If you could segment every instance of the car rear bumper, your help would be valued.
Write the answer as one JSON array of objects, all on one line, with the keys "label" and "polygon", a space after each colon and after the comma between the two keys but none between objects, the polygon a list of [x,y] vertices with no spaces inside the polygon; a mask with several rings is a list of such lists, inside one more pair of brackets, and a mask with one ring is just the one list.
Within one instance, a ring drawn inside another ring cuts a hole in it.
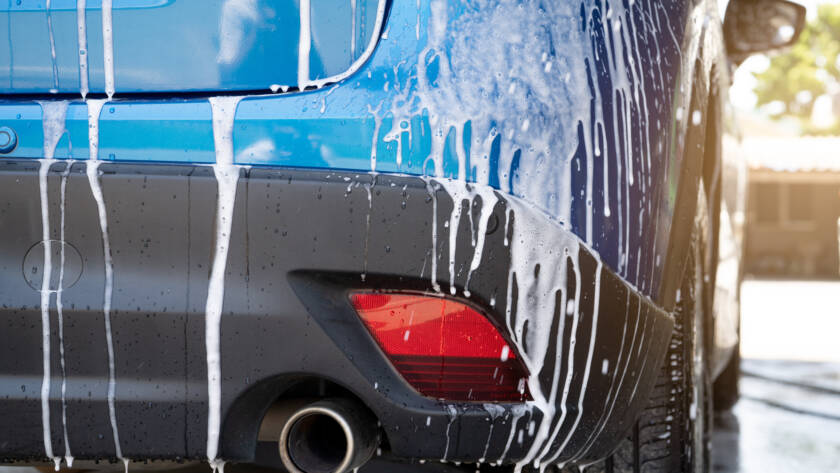
[{"label": "car rear bumper", "polygon": [[[596,459],[606,456],[618,443],[647,401],[669,342],[673,320],[606,267],[582,244],[564,292],[578,293],[579,315],[556,306],[537,383],[551,403],[551,413],[535,403],[515,404],[451,403],[422,397],[399,376],[376,345],[346,298],[349,289],[403,289],[447,292],[451,283],[461,299],[475,254],[475,233],[480,226],[480,206],[472,199],[459,225],[451,226],[453,183],[415,177],[257,167],[240,169],[226,269],[220,345],[222,373],[220,457],[230,461],[253,460],[259,421],[269,405],[302,378],[318,378],[337,384],[362,401],[379,420],[394,456],[472,462],[513,462],[527,457],[535,442],[545,443],[549,455],[558,450],[555,461]],[[215,241],[217,182],[210,166],[103,163],[100,167],[114,275],[111,315],[115,370],[115,413],[123,457],[139,459],[202,458],[206,456],[208,399],[205,312]],[[62,311],[60,317],[52,294],[50,316],[49,436],[56,456],[65,454],[65,436],[76,458],[115,458],[115,443],[108,410],[108,355],[103,307],[105,264],[99,218],[82,160],[71,165],[58,161],[47,176],[51,239],[66,241],[66,254],[77,251],[81,261],[78,281],[60,292]],[[44,378],[40,295],[20,272],[26,255],[42,238],[38,161],[0,161],[0,416],[7,427],[0,432],[0,459],[37,460],[45,457],[41,394]],[[513,226],[526,224],[538,240],[558,243],[576,238],[539,212],[525,212],[516,199],[491,190],[498,200],[487,220],[483,252],[469,282],[469,300],[485,309],[499,327],[515,327],[509,306]],[[457,251],[450,252],[449,231],[455,228]],[[39,267],[29,259],[23,270],[37,273]],[[517,345],[526,352],[535,348],[524,342]],[[540,437],[544,424],[550,436]],[[526,335],[507,333],[516,340]]]}]

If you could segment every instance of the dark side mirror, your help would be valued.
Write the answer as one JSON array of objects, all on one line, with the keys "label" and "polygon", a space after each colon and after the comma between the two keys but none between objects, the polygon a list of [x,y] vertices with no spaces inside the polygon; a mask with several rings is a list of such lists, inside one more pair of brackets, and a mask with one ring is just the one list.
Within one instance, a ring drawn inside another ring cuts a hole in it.
[{"label": "dark side mirror", "polygon": [[728,54],[735,63],[739,64],[750,55],[770,51],[788,46],[795,43],[804,28],[806,19],[806,10],[804,6],[785,0],[731,0],[727,7],[724,22],[724,35]]}]

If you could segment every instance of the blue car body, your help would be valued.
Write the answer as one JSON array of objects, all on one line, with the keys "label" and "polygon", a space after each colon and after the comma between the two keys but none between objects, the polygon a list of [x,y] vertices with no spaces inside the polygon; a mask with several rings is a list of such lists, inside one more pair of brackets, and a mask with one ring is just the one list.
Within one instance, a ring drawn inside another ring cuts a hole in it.
[{"label": "blue car body", "polygon": [[[153,1],[114,3],[114,63],[117,94],[249,92],[236,110],[234,150],[235,164],[410,174],[482,183],[533,202],[599,252],[603,261],[650,297],[657,297],[660,284],[656,261],[665,259],[675,197],[666,187],[679,170],[683,137],[689,120],[691,70],[683,64],[683,40],[699,41],[700,36],[686,29],[692,12],[690,1],[634,7],[619,30],[605,29],[599,7],[584,20],[577,9],[598,5],[564,5],[567,24],[551,25],[554,16],[547,11],[527,25],[534,38],[524,38],[500,58],[488,56],[471,64],[454,64],[440,77],[440,62],[473,47],[497,34],[489,24],[470,25],[470,17],[512,28],[526,26],[511,19],[484,18],[486,6],[456,3],[444,6],[452,34],[430,44],[431,3],[389,5],[384,37],[366,63],[350,77],[337,84],[304,93],[270,95],[251,92],[278,84],[297,87],[297,47],[266,50],[271,45],[296,43],[300,25],[295,2],[279,2],[275,18],[242,17],[240,28],[273,22],[251,34],[233,65],[220,64],[222,1],[203,3]],[[215,160],[210,104],[204,97],[191,99],[118,99],[106,105],[100,118],[99,159],[108,161],[213,164]],[[3,94],[49,94],[53,84],[49,37],[43,34],[45,2],[29,1],[7,7],[11,42],[3,62],[10,65],[0,88]],[[50,9],[55,32],[58,93],[78,96],[80,85],[75,37],[75,1],[56,1]],[[458,137],[453,126],[431,125],[419,91],[438,88],[480,105],[536,97],[512,117],[502,111],[461,113]],[[19,146],[6,157],[36,157],[44,153],[41,105],[17,101],[0,109],[0,118],[18,134]],[[66,129],[54,152],[57,159],[88,159],[87,106],[82,100],[69,98]],[[501,79],[479,67],[497,64],[514,67],[531,56],[515,57],[535,46],[546,47],[543,70],[513,70]],[[91,94],[106,93],[102,57],[90,54],[89,81]],[[564,52],[549,50],[554,43],[589,48],[583,62],[573,64]],[[358,14],[370,31],[376,26],[376,1],[367,1],[367,12]],[[347,46],[340,30],[327,29],[319,41]],[[329,76],[317,54],[312,54],[312,79]],[[528,150],[530,135],[548,135],[547,149]],[[102,50],[101,31],[90,27],[88,50]],[[527,123],[535,128],[507,140],[503,133]],[[542,172],[569,180],[536,186]],[[88,3],[88,23],[98,25],[99,5]],[[325,25],[348,12],[328,6]],[[205,40],[194,49],[186,49],[188,33]],[[427,158],[444,141],[436,170]],[[459,169],[458,147],[464,148],[465,172]],[[496,148],[474,150],[476,144],[493,143],[497,133]],[[603,103],[581,100],[581,94],[598,96]],[[481,37],[467,28],[487,28]],[[167,42],[176,53],[166,59]],[[573,114],[590,117],[588,125]],[[504,4],[495,14],[506,17]],[[359,34],[359,46],[370,41]],[[146,55],[134,55],[141,46]],[[352,58],[345,56],[344,69]]]},{"label": "blue car body", "polygon": [[[496,316],[521,357],[529,360],[531,404],[505,406],[503,428],[484,433],[494,411],[467,402],[453,410],[406,387],[385,363],[375,375],[396,383],[392,393],[377,391],[369,374],[351,382],[332,372],[323,375],[354,392],[379,417],[396,457],[528,464],[596,461],[613,451],[645,404],[666,351],[692,229],[698,189],[720,174],[722,167],[703,163],[708,126],[722,117],[728,71],[716,3],[703,0],[647,1],[409,0],[241,0],[86,0],[11,0],[0,9],[0,125],[13,133],[17,145],[1,155],[12,204],[26,209],[5,212],[0,221],[14,236],[15,248],[4,245],[3,325],[14,326],[20,313],[43,314],[43,302],[20,278],[20,259],[42,239],[43,208],[38,209],[38,168],[52,176],[47,187],[53,239],[64,241],[64,227],[78,226],[79,239],[95,239],[91,252],[81,249],[79,284],[96,294],[78,296],[85,302],[91,341],[101,339],[102,284],[107,287],[108,257],[102,257],[94,202],[87,196],[85,225],[64,212],[64,186],[96,186],[85,179],[82,161],[94,161],[101,170],[109,232],[142,239],[150,231],[156,243],[191,254],[195,238],[206,238],[197,275],[166,274],[165,265],[124,264],[113,250],[114,313],[154,312],[149,325],[166,334],[167,318],[151,307],[154,294],[184,279],[206,292],[187,298],[184,320],[197,315],[199,326],[182,325],[185,366],[142,375],[119,359],[143,364],[143,338],[128,342],[127,330],[144,331],[141,319],[114,332],[110,373],[88,374],[95,398],[88,405],[75,387],[75,409],[100,410],[87,418],[105,438],[80,441],[76,457],[252,459],[256,431],[231,418],[258,419],[277,394],[254,398],[253,386],[280,375],[254,360],[282,356],[277,350],[257,355],[223,338],[249,332],[259,347],[266,328],[230,327],[242,295],[230,290],[223,297],[221,428],[218,450],[212,452],[206,418],[208,394],[202,326],[214,258],[232,252],[219,274],[230,288],[262,280],[239,267],[239,226],[251,228],[241,206],[275,206],[269,183],[308,181],[307,194],[278,195],[277,212],[304,228],[319,215],[306,202],[321,200],[320,182],[366,219],[314,225],[312,236],[330,242],[346,230],[350,243],[331,243],[350,263],[328,271],[353,272],[367,288],[378,272],[416,280],[411,288],[470,300]],[[55,415],[60,411],[57,348],[56,332],[46,334],[54,387],[47,388],[53,429],[42,429],[41,326],[34,322],[31,354],[7,344],[3,358],[28,357],[36,361],[32,373],[3,365],[0,383],[28,386],[25,392],[9,387],[0,411],[19,410],[18,442],[0,431],[0,457],[15,459],[58,457],[68,439]],[[181,205],[159,201],[169,184],[196,178],[209,190],[178,218],[160,217],[161,228],[190,216],[207,224],[202,237],[151,231],[155,213]],[[148,438],[165,423],[138,427],[146,397],[155,416],[187,405],[169,446],[118,436],[114,412]],[[426,213],[394,227],[372,209],[406,199],[406,186]],[[556,334],[554,296],[559,289],[575,317],[557,343],[531,333]],[[338,355],[352,351],[337,332],[325,327],[316,337],[343,366],[367,363]],[[400,254],[399,234],[421,247],[412,263],[387,262],[388,254]],[[233,243],[212,243],[214,217],[233,221]],[[297,284],[294,274],[295,311],[302,304],[311,314],[321,302]],[[568,368],[541,379],[547,365],[553,345]],[[241,178],[227,204],[221,197],[226,168]],[[147,178],[152,182],[146,210],[129,201],[148,195],[132,186]],[[308,241],[273,252],[333,251]],[[405,432],[418,422],[435,425],[420,442]],[[244,201],[238,190],[247,179],[266,184],[265,198],[255,186]],[[539,279],[540,263],[564,275],[554,280]],[[175,390],[165,395],[142,385],[145,379]],[[285,264],[266,253],[242,261]],[[504,229],[504,242],[491,240],[493,224]],[[43,450],[42,430],[55,446],[53,455]],[[263,215],[267,240],[279,233]],[[287,269],[317,271],[314,260]],[[141,285],[156,286],[141,297],[130,292]],[[734,341],[719,349],[722,366]],[[32,184],[24,191],[12,184],[23,179]],[[612,415],[617,399],[628,411]],[[299,360],[301,372],[318,370]],[[477,447],[469,438],[482,428]]]}]

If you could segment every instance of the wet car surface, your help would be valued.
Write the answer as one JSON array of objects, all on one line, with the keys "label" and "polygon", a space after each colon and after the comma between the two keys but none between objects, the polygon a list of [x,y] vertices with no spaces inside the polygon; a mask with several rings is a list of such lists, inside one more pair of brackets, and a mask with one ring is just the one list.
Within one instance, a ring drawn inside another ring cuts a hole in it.
[{"label": "wet car surface", "polygon": [[[746,47],[712,1],[644,2],[544,2],[533,0],[292,2],[220,0],[205,3],[105,0],[99,4],[19,2],[6,8],[8,41],[0,121],[17,139],[0,161],[2,294],[0,371],[7,396],[0,409],[10,428],[0,433],[0,460],[23,461],[142,463],[148,459],[208,461],[215,471],[233,463],[281,461],[291,471],[350,471],[378,453],[421,469],[463,469],[467,463],[519,470],[594,463],[609,469],[705,470],[712,379],[736,365],[739,231],[732,219],[744,204],[737,154],[723,149],[730,122],[726,100],[729,66],[741,54],[782,46],[752,34]],[[778,11],[795,38],[804,10],[777,1]],[[735,20],[756,17],[748,0],[736,0]],[[312,419],[328,422],[331,442],[319,438]],[[29,42],[31,25],[47,26]]]}]

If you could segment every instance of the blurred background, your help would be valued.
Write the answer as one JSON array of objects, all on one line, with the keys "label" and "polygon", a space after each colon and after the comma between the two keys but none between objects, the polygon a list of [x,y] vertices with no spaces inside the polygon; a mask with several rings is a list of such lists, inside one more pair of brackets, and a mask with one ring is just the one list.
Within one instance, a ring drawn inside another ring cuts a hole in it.
[{"label": "blurred background", "polygon": [[798,0],[808,8],[808,25],[796,45],[781,53],[749,57],[735,72],[730,97],[741,134],[740,150],[746,162],[748,185],[747,209],[743,218],[745,234],[744,263],[745,279],[741,287],[741,398],[732,411],[716,416],[713,460],[715,472],[763,473],[776,472],[840,472],[840,2]]}]

